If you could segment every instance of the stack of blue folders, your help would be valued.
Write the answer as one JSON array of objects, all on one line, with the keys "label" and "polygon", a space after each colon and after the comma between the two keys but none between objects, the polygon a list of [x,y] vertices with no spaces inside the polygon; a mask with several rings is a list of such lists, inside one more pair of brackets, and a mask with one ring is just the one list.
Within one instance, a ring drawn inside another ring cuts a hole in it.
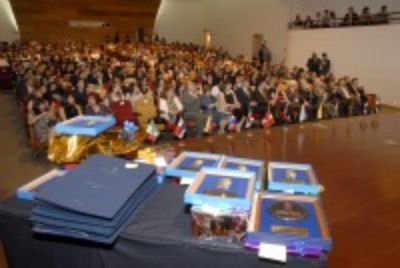
[{"label": "stack of blue folders", "polygon": [[127,161],[117,158],[100,155],[94,155],[78,167],[49,184],[37,194],[36,198],[39,202],[32,212],[33,229],[35,233],[47,234],[91,241],[107,244],[112,244],[133,218],[143,203],[153,192],[157,186],[157,181],[154,167],[146,164],[132,164],[127,166]]}]

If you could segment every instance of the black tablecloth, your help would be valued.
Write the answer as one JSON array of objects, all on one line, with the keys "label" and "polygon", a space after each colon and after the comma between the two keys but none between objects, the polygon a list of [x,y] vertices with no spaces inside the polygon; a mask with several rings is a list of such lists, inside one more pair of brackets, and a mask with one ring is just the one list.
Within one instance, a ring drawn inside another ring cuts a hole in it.
[{"label": "black tablecloth", "polygon": [[256,253],[243,249],[240,245],[217,241],[200,241],[191,237],[191,228],[190,215],[185,214],[182,201],[185,188],[177,185],[166,184],[161,186],[143,207],[138,215],[121,235],[113,247],[107,248],[103,246],[65,239],[36,236],[32,234],[31,225],[28,219],[33,203],[19,200],[14,197],[0,204],[0,238],[3,242],[10,267],[86,267],[188,267],[192,268],[199,267],[230,267],[326,267],[326,260],[314,260],[299,258],[290,258],[286,265],[258,260]]}]

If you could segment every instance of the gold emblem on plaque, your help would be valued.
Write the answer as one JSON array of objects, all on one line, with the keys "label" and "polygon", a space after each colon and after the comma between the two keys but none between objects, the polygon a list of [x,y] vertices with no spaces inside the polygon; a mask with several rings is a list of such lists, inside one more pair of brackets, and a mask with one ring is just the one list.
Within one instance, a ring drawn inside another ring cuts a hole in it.
[{"label": "gold emblem on plaque", "polygon": [[280,202],[276,202],[269,207],[269,213],[273,216],[282,220],[289,221],[297,221],[305,219],[308,215],[308,212],[304,206],[299,203],[294,202],[290,201],[278,201]]},{"label": "gold emblem on plaque", "polygon": [[245,165],[239,165],[238,169],[241,171],[247,171],[247,166]]},{"label": "gold emblem on plaque", "polygon": [[221,178],[218,182],[216,188],[219,190],[227,190],[231,187],[232,183],[232,179],[230,178]]},{"label": "gold emblem on plaque", "polygon": [[292,180],[296,180],[296,178],[297,174],[295,170],[287,170],[286,173],[287,178]]},{"label": "gold emblem on plaque", "polygon": [[282,181],[286,183],[292,184],[296,183],[297,184],[304,184],[304,182],[303,181],[298,179],[297,176],[297,172],[295,170],[291,169],[290,169],[285,172],[286,177]]},{"label": "gold emblem on plaque", "polygon": [[201,159],[197,159],[196,161],[195,159],[193,166],[198,167],[199,167],[203,164],[203,160]]}]

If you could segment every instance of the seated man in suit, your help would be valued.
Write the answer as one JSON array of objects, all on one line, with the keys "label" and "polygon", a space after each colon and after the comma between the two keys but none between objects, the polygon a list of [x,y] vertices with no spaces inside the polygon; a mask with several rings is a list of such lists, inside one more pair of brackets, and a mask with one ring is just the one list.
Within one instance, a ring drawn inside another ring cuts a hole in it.
[{"label": "seated man in suit", "polygon": [[339,116],[347,116],[351,115],[353,102],[353,97],[346,84],[345,80],[343,78],[338,80],[337,87],[337,95],[339,103]]},{"label": "seated man in suit", "polygon": [[184,110],[183,113],[183,118],[186,120],[194,121],[196,128],[197,137],[202,135],[206,120],[206,116],[201,112],[200,93],[193,82],[189,82],[187,88],[183,92],[181,98]]},{"label": "seated man in suit", "polygon": [[296,81],[290,81],[286,94],[288,101],[289,101],[288,114],[289,117],[291,122],[299,122],[300,111],[301,109],[300,96],[298,86],[298,82]]},{"label": "seated man in suit", "polygon": [[265,93],[266,86],[265,88],[265,83],[261,83],[258,87],[254,85],[250,87],[250,91],[251,103],[250,103],[253,113],[257,114],[260,118],[263,118],[268,108],[268,102]]},{"label": "seated man in suit", "polygon": [[249,82],[246,80],[242,81],[239,81],[239,82],[235,90],[235,93],[238,100],[240,104],[244,114],[247,115],[248,113],[251,99],[251,95],[249,86]]},{"label": "seated man in suit", "polygon": [[301,89],[300,94],[301,101],[305,106],[306,113],[307,115],[307,119],[312,121],[316,119],[316,114],[318,109],[318,105],[319,105],[317,96],[315,94],[315,86],[310,80],[306,87]]}]

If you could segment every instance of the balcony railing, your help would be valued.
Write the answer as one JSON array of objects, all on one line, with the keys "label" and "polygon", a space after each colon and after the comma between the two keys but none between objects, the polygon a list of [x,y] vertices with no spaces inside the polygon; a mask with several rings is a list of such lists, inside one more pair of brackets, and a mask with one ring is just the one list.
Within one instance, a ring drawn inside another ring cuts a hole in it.
[{"label": "balcony railing", "polygon": [[293,21],[289,23],[289,29],[307,29],[326,28],[349,27],[363,26],[380,25],[400,23],[400,10],[395,12],[388,12],[386,16],[379,15],[379,14],[375,15],[371,15],[371,17],[367,19],[363,19],[361,15],[357,20],[347,19],[346,17],[338,18],[330,18],[329,20],[325,20],[322,18],[319,20],[314,19],[298,21]]}]

